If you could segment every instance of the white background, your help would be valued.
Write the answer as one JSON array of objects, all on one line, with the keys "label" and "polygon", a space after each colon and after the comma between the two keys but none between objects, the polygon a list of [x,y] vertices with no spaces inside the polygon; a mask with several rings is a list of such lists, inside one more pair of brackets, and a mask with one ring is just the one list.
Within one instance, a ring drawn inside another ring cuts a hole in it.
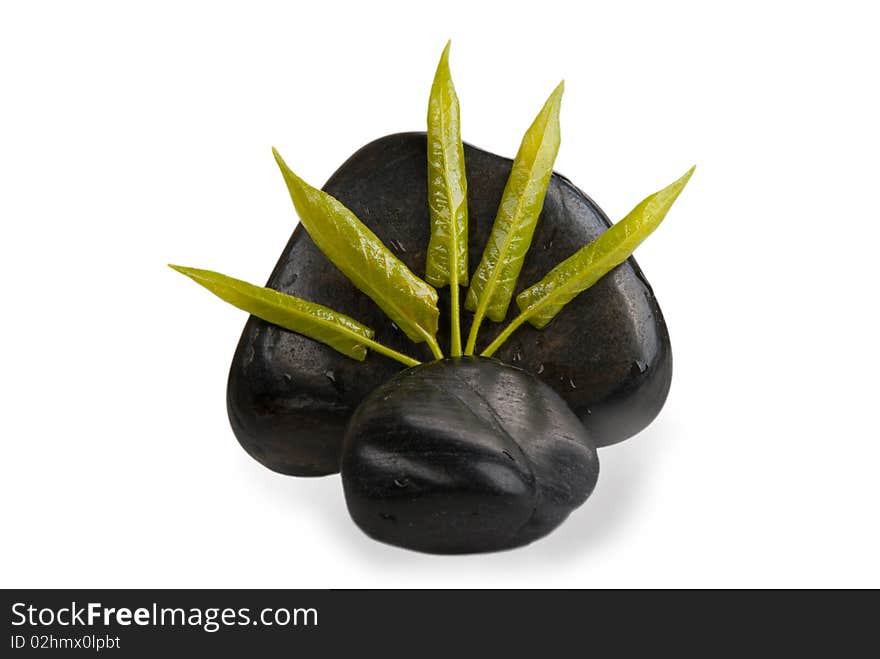
[{"label": "white background", "polygon": [[[288,587],[880,586],[877,291],[878,185],[878,23],[871,3],[741,2],[723,9],[718,3],[451,2],[432,13],[417,3],[142,3],[4,3],[0,12],[0,207],[3,322],[0,586]],[[654,424],[630,442],[601,450],[602,473],[594,496],[551,536],[525,549],[482,556],[437,557],[386,547],[363,536],[348,518],[338,477],[299,479],[272,474],[242,452],[227,425],[224,396],[227,369],[245,317],[165,267],[167,262],[212,268],[262,284],[297,220],[269,150],[275,144],[298,174],[319,185],[359,146],[386,133],[423,128],[428,90],[440,51],[449,37],[466,142],[513,156],[523,131],[560,78],[566,79],[562,144],[556,168],[593,196],[616,221],[643,197],[698,163],[697,173],[660,230],[637,253],[666,313],[676,356],[670,400]]]}]

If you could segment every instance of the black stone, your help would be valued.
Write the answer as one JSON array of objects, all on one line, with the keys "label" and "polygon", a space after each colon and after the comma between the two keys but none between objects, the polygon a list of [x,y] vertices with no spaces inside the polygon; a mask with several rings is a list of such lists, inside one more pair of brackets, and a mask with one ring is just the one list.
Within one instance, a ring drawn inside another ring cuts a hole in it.
[{"label": "black stone", "polygon": [[394,545],[434,553],[466,553],[492,551],[521,546],[548,534],[591,494],[600,472],[596,451],[587,430],[560,396],[531,373],[492,359],[450,358],[405,370],[370,394],[353,415],[346,432],[342,463],[342,478],[348,509],[354,521],[368,536]]},{"label": "black stone", "polygon": [[[632,258],[570,303],[544,330],[522,326],[494,356],[533,372],[565,399],[600,447],[624,440],[646,427],[661,409],[670,386],[672,361],[667,330],[653,291]],[[231,425],[242,446],[256,459],[273,470],[296,475],[320,475],[337,472],[344,430],[353,411],[370,392],[403,368],[396,362],[372,353],[363,364],[347,358],[326,346],[251,317],[246,324],[230,369],[227,400]],[[429,232],[426,173],[426,149],[424,133],[388,135],[360,149],[330,179],[323,188],[346,204],[418,275],[424,275]],[[424,344],[412,345],[371,300],[359,292],[317,249],[301,225],[294,232],[268,281],[269,286],[337,309],[376,329],[376,339],[425,362],[432,358]],[[554,174],[516,292],[541,279],[553,267],[611,226],[603,211],[565,178]],[[465,144],[470,222],[469,245],[470,272],[475,271],[491,227],[512,161]],[[441,321],[439,343],[448,352],[448,287],[440,290]],[[485,347],[504,326],[485,321],[478,346]],[[465,337],[473,315],[462,311],[462,330]],[[507,320],[514,318],[518,308],[512,303]],[[279,194],[286,194],[279,179]]]}]

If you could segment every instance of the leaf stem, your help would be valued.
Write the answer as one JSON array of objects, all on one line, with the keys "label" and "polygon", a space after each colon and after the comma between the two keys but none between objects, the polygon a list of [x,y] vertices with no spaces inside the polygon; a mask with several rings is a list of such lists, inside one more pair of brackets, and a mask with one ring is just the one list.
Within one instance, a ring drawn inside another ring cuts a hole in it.
[{"label": "leaf stem", "polygon": [[484,317],[486,305],[482,304],[482,299],[475,313],[473,321],[471,325],[465,350],[465,355],[470,356],[474,355],[476,339],[477,339],[479,328]]},{"label": "leaf stem", "polygon": [[366,346],[373,350],[397,361],[409,367],[421,365],[421,362],[394,350],[374,340],[363,337],[358,337],[358,341],[362,342]]},{"label": "leaf stem", "polygon": [[451,341],[450,352],[452,357],[460,357],[462,354],[460,322],[459,288],[457,268],[452,268],[450,274],[451,319]]},{"label": "leaf stem", "polygon": [[528,319],[530,314],[523,312],[514,319],[490,344],[487,348],[482,351],[481,356],[486,357],[492,356],[495,352],[511,335],[514,331]]},{"label": "leaf stem", "polygon": [[436,339],[436,336],[430,334],[423,327],[418,327],[418,330],[431,350],[435,359],[440,360],[444,358],[444,355]]},{"label": "leaf stem", "polygon": [[434,356],[438,360],[443,359],[444,355],[435,337],[426,334],[426,341]]}]

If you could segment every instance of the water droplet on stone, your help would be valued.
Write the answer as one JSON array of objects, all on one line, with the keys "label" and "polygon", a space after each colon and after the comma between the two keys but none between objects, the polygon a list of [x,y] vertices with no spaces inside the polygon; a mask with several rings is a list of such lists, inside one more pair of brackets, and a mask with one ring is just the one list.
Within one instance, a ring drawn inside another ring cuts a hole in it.
[{"label": "water droplet on stone", "polygon": [[632,363],[631,370],[631,375],[637,375],[644,374],[648,369],[647,363],[640,360],[637,360]]},{"label": "water droplet on stone", "polygon": [[544,364],[542,362],[537,369],[537,374],[541,374],[544,372],[545,368]]},{"label": "water droplet on stone", "polygon": [[288,383],[292,382],[292,376],[288,373],[284,373],[283,375],[283,379]]},{"label": "water droplet on stone", "polygon": [[393,322],[391,324],[393,329],[397,331],[399,331],[399,327]]},{"label": "water droplet on stone", "polygon": [[405,477],[398,479],[394,479],[394,485],[398,487],[399,488],[405,488],[409,485],[408,480],[406,477]]},{"label": "water droplet on stone", "polygon": [[569,377],[568,382],[571,389],[576,389],[577,387],[573,379],[574,378]]},{"label": "water droplet on stone", "polygon": [[338,378],[333,370],[327,370],[324,374],[331,383],[338,394],[343,394],[345,390],[344,384],[340,378]]}]

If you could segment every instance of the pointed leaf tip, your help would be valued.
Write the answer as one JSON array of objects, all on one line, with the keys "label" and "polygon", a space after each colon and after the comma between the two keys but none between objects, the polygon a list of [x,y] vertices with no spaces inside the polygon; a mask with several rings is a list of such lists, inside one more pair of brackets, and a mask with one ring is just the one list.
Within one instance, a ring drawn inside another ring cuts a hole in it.
[{"label": "pointed leaf tip", "polygon": [[553,90],[547,99],[542,110],[543,111],[551,109],[557,114],[561,105],[561,101],[565,88],[564,80],[562,80]]},{"label": "pointed leaf tip", "polygon": [[683,181],[683,184],[686,184],[690,179],[696,168],[696,164],[694,164],[679,180],[679,181]]},{"label": "pointed leaf tip", "polygon": [[441,55],[441,62],[448,62],[448,59],[451,46],[451,38],[446,43]]},{"label": "pointed leaf tip", "polygon": [[186,276],[191,277],[197,273],[194,269],[178,265],[172,264],[168,264],[168,267]]},{"label": "pointed leaf tip", "polygon": [[[697,165],[694,165],[684,174],[678,179],[666,187],[645,199],[642,203],[653,201],[662,205],[666,205],[668,209],[681,193],[689,181]],[[666,211],[663,211],[664,215]]]},{"label": "pointed leaf tip", "polygon": [[278,166],[281,168],[282,172],[289,169],[286,164],[286,163],[277,149],[273,145],[272,150],[273,156]]},{"label": "pointed leaf tip", "polygon": [[[453,96],[455,95],[455,88],[452,84],[452,73],[449,69],[449,47],[452,43],[452,39],[446,42],[446,46],[443,50],[437,63],[437,69],[434,73],[434,80],[431,84],[431,89],[432,93],[438,93],[440,87],[447,86],[446,92]],[[456,96],[455,103],[457,104],[458,100]]]},{"label": "pointed leaf tip", "polygon": [[305,185],[304,181],[290,169],[278,150],[274,147],[272,147],[272,152],[278,166],[281,171],[283,177],[288,184],[292,181],[296,183],[300,187],[304,187]]}]

